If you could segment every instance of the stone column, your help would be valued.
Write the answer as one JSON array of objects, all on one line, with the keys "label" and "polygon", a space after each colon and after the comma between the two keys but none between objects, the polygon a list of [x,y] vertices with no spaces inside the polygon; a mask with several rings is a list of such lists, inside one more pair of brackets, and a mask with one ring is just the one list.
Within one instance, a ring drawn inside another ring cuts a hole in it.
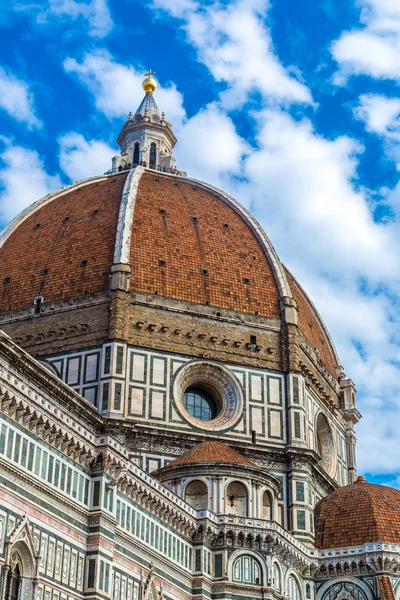
[{"label": "stone column", "polygon": [[10,565],[6,564],[2,566],[2,583],[1,596],[1,600],[6,600],[7,590],[8,581],[8,577],[10,569]]}]

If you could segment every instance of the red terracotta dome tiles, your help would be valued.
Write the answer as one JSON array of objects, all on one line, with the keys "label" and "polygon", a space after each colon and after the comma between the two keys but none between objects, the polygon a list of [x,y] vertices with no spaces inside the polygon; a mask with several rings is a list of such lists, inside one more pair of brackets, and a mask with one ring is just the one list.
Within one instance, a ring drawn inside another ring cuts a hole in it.
[{"label": "red terracotta dome tiles", "polygon": [[177,459],[168,464],[168,467],[202,463],[213,463],[238,464],[250,466],[254,466],[254,463],[244,457],[233,449],[220,442],[213,442],[204,442],[194,447]]},{"label": "red terracotta dome tiles", "polygon": [[390,577],[388,576],[378,576],[379,587],[381,592],[381,600],[395,600],[395,596],[392,582]]},{"label": "red terracotta dome tiles", "polygon": [[123,175],[96,181],[66,193],[46,204],[22,221],[0,249],[0,310],[4,311],[33,306],[34,296],[43,295],[46,302],[75,297],[82,294],[108,290],[110,269],[112,265],[121,194],[126,177],[124,173]]},{"label": "red terracotta dome tiles", "polygon": [[315,527],[316,547],[323,549],[357,545],[375,542],[383,542],[400,543],[400,490],[384,486],[367,483],[362,477],[355,483],[338,489],[319,502],[315,509]]},{"label": "red terracotta dome tiles", "polygon": [[132,267],[131,288],[137,291],[152,293],[185,301],[211,305],[274,318],[280,318],[278,287],[269,262],[255,234],[238,213],[211,192],[202,189],[192,184],[146,172],[140,180],[135,208],[131,249],[131,263]]}]

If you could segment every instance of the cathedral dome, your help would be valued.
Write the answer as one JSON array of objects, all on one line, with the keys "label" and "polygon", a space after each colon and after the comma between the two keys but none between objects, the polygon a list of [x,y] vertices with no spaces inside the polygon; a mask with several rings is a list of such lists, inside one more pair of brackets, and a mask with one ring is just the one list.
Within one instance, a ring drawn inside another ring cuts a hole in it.
[{"label": "cathedral dome", "polygon": [[368,483],[361,475],[355,483],[337,489],[318,503],[315,509],[315,544],[317,548],[324,549],[358,545],[375,542],[400,543],[400,490],[380,485]]},{"label": "cathedral dome", "polygon": [[26,209],[9,224],[0,236],[0,312],[31,310],[38,297],[46,304],[107,292],[109,288],[112,266],[120,264],[128,265],[130,270],[129,291],[136,292],[245,313],[278,321],[281,317],[282,299],[293,298],[300,309],[299,322],[300,329],[313,348],[317,348],[325,365],[333,376],[339,363],[331,340],[317,312],[300,286],[280,262],[269,240],[253,217],[237,202],[213,187],[184,176],[172,175],[138,167],[134,169],[85,180],[49,194]]}]

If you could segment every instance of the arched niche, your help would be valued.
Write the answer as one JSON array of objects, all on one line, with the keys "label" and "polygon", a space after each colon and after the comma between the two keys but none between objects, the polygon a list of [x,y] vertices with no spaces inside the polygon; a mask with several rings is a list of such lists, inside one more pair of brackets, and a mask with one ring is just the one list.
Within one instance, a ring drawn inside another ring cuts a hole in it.
[{"label": "arched niche", "polygon": [[282,583],[281,572],[280,568],[276,562],[274,562],[272,568],[272,585],[274,589],[280,593],[281,593],[282,589]]},{"label": "arched niche", "polygon": [[335,597],[339,597],[344,600],[373,600],[374,598],[369,587],[364,582],[352,577],[344,577],[339,580],[332,581],[328,581],[318,590],[317,597],[318,600],[330,600],[334,592]]},{"label": "arched niche", "polygon": [[232,581],[238,583],[243,583],[253,585],[263,585],[262,571],[260,563],[253,556],[244,554],[240,556],[234,561],[232,571]]},{"label": "arched niche", "polygon": [[226,506],[226,514],[233,514],[237,516],[248,516],[248,495],[246,487],[241,483],[237,481],[232,481],[234,482],[229,483],[226,489],[226,496],[225,500]]},{"label": "arched niche", "polygon": [[330,425],[325,415],[321,411],[318,415],[316,423],[316,448],[321,460],[323,469],[331,476],[334,476],[336,469],[336,461],[334,441]]},{"label": "arched niche", "polygon": [[206,510],[208,507],[208,503],[209,493],[207,485],[202,481],[196,480],[190,482],[187,486],[185,492],[185,498],[186,502],[192,506],[196,510]]},{"label": "arched niche", "polygon": [[24,541],[20,540],[11,546],[9,553],[8,570],[5,582],[4,596],[4,600],[30,600],[33,596],[33,580],[35,576],[35,562],[28,546]]},{"label": "arched niche", "polygon": [[262,518],[266,520],[272,520],[273,518],[273,502],[272,497],[269,491],[265,490],[262,497]]},{"label": "arched niche", "polygon": [[300,586],[297,580],[293,575],[289,575],[287,582],[287,594],[288,600],[302,600],[301,592],[300,590]]}]

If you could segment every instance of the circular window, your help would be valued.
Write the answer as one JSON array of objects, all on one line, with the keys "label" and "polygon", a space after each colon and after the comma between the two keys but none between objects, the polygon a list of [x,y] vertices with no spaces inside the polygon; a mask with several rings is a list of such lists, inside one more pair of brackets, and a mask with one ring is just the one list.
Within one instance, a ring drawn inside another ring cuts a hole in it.
[{"label": "circular window", "polygon": [[199,428],[214,431],[220,431],[234,426],[242,415],[243,405],[243,398],[241,388],[232,374],[222,366],[204,361],[195,361],[187,364],[178,371],[174,381],[173,394],[176,406],[181,416],[192,425]]},{"label": "circular window", "polygon": [[216,418],[218,411],[217,404],[212,395],[204,389],[195,386],[191,386],[184,392],[184,405],[189,414],[202,421],[210,421]]}]

